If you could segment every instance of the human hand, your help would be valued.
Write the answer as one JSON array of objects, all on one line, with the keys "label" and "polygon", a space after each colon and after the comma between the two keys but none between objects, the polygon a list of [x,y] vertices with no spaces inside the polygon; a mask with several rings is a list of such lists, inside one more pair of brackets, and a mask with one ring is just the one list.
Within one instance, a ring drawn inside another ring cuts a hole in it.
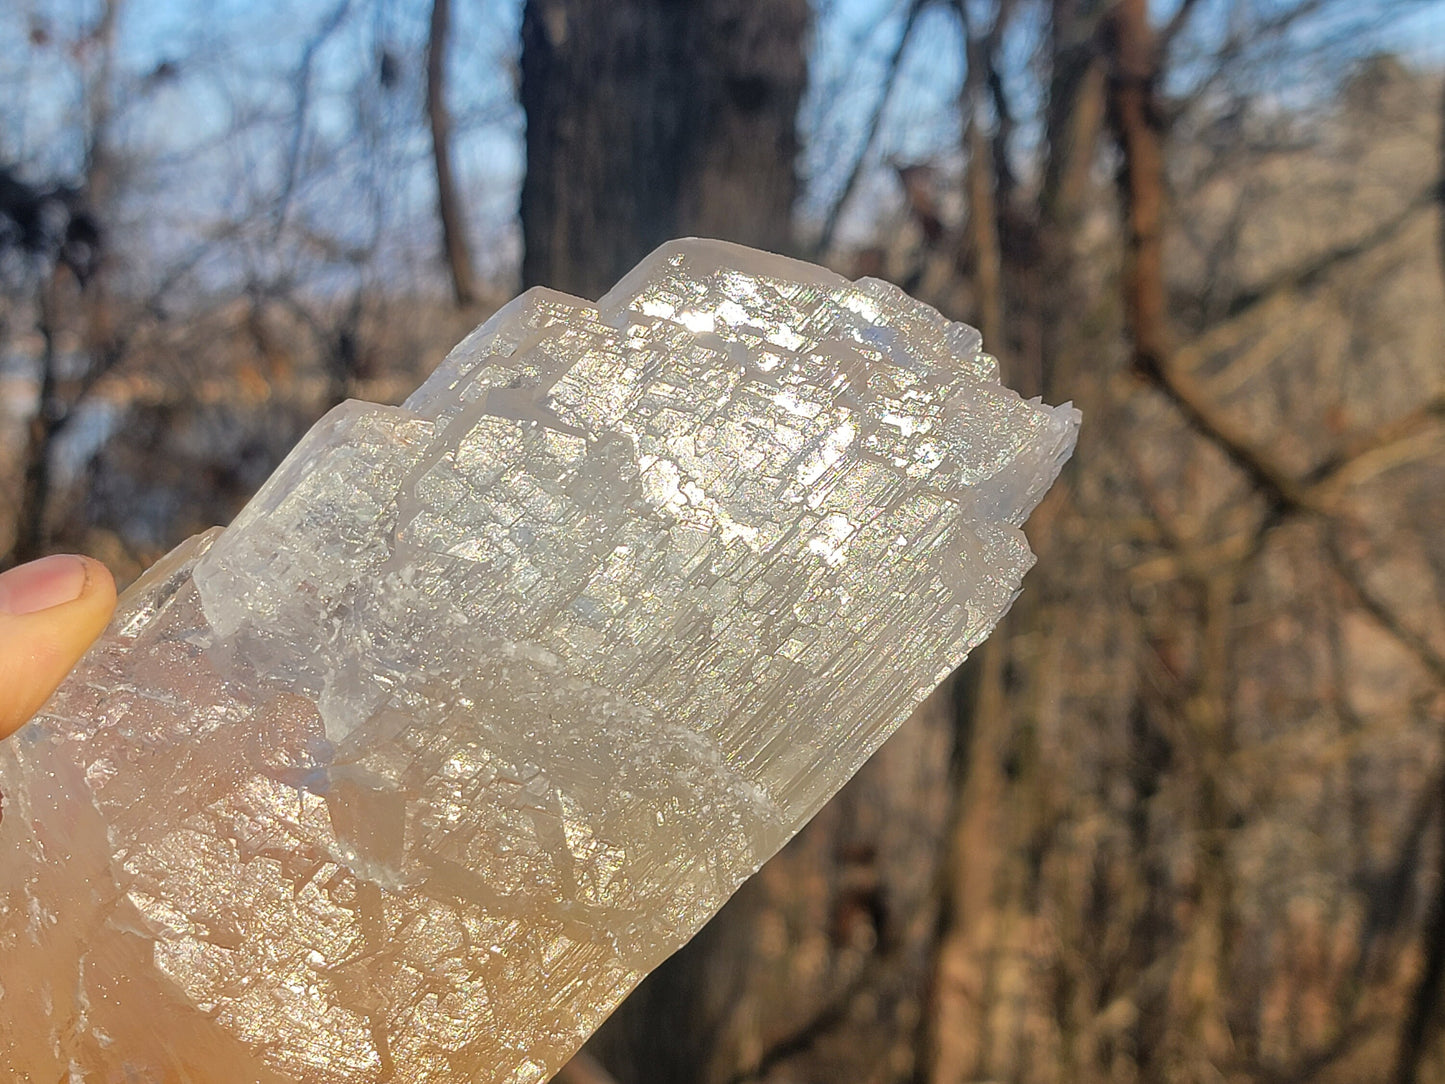
[{"label": "human hand", "polygon": [[35,714],[105,627],[115,607],[116,591],[110,572],[96,560],[69,555],[55,555],[0,572],[0,739],[6,738]]}]

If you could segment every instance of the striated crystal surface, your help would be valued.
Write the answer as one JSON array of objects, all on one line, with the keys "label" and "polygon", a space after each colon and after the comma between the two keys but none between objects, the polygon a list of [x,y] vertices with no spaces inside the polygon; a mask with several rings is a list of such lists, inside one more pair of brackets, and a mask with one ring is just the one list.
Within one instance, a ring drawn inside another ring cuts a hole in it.
[{"label": "striated crystal surface", "polygon": [[747,877],[800,827],[1002,616],[1033,559],[1019,527],[1072,451],[1078,412],[1025,401],[1002,386],[976,335],[879,281],[848,282],[822,269],[721,243],[686,240],[659,249],[596,304],[537,288],[522,295],[465,340],[402,408],[347,402],[317,424],[231,526],[187,541],[128,591],[112,629],[38,719],[0,749],[0,1064],[14,1081],[279,1084],[530,1082],[547,1078],[647,971],[687,940]]}]

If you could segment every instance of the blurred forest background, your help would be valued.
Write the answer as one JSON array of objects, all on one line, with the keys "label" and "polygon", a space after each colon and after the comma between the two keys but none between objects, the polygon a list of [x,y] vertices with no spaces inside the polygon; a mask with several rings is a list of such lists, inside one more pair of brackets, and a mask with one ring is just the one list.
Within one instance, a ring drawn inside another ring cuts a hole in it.
[{"label": "blurred forest background", "polygon": [[192,531],[229,519],[312,421],[344,396],[399,402],[459,337],[523,285],[540,283],[594,297],[657,242],[682,234],[717,235],[890,279],[982,331],[1014,387],[1081,406],[1087,423],[1076,459],[1028,528],[1041,560],[1004,627],[696,941],[646,982],[563,1074],[573,1084],[883,1082],[1445,1081],[1445,3],[1416,0],[557,0],[11,0],[0,7],[0,566],[61,548],[94,552],[127,579]]}]

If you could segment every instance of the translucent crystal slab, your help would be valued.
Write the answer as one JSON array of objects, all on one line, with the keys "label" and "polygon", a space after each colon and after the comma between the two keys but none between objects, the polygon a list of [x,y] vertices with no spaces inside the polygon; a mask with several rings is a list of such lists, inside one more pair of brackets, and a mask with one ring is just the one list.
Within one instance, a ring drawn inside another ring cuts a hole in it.
[{"label": "translucent crystal slab", "polygon": [[1033,558],[1019,528],[1072,451],[1078,412],[1024,401],[1002,386],[976,335],[879,282],[849,283],[822,269],[720,243],[685,241],[656,251],[596,305],[540,289],[525,293],[462,343],[402,408],[347,402],[318,423],[230,527],[189,540],[128,591],[113,627],[37,721],[0,749],[0,1064],[21,1081],[361,1084],[539,1081],[558,1068],[635,983],[682,943],[825,802],[1005,612]]}]

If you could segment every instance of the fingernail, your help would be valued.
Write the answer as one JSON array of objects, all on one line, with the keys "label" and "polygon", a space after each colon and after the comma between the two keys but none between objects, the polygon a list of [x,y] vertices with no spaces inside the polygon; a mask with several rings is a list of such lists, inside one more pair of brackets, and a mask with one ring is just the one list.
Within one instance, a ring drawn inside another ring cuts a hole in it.
[{"label": "fingernail", "polygon": [[71,555],[55,555],[18,566],[0,574],[0,612],[12,615],[26,615],[73,601],[83,594],[88,578],[87,566],[81,558]]}]

